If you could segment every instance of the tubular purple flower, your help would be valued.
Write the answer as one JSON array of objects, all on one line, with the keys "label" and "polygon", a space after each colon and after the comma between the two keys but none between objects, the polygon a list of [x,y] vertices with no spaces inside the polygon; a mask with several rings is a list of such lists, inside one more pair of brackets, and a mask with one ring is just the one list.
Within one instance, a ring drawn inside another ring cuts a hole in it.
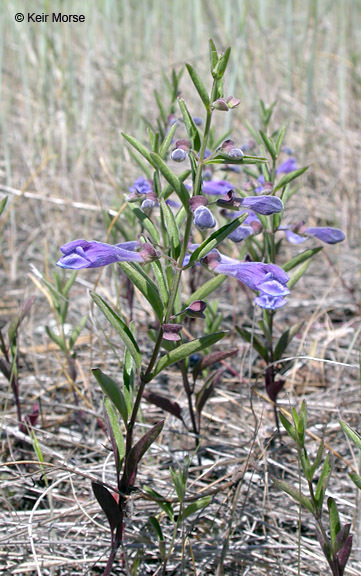
[{"label": "tubular purple flower", "polygon": [[250,226],[245,226],[241,225],[235,230],[229,234],[228,239],[236,243],[238,243],[242,241],[250,236],[254,235],[254,231],[252,227]]},{"label": "tubular purple flower", "polygon": [[152,182],[143,177],[139,177],[139,178],[135,180],[133,186],[129,187],[129,190],[132,194],[133,192],[137,192],[140,194],[146,194],[153,191],[152,184]]},{"label": "tubular purple flower", "polygon": [[293,171],[297,170],[297,163],[296,158],[291,156],[286,160],[276,169],[276,173],[283,173],[287,174]]},{"label": "tubular purple flower", "polygon": [[305,235],[306,234],[317,238],[323,242],[330,244],[335,244],[341,242],[345,239],[345,235],[343,231],[339,229],[330,227],[309,227],[304,230]]},{"label": "tubular purple flower", "polygon": [[238,199],[237,200],[243,207],[252,209],[255,212],[264,215],[269,215],[275,213],[281,212],[284,207],[283,203],[281,199],[275,196],[253,196]]},{"label": "tubular purple flower", "polygon": [[280,227],[280,230],[284,230],[286,233],[286,237],[289,242],[295,244],[299,244],[304,242],[307,240],[307,236],[312,236],[328,244],[336,244],[345,240],[345,235],[343,231],[339,229],[330,227],[305,227],[303,224],[290,227]]},{"label": "tubular purple flower", "polygon": [[116,262],[137,262],[144,263],[145,260],[141,252],[136,251],[144,246],[135,241],[112,245],[95,241],[87,241],[83,239],[79,239],[70,242],[59,248],[64,255],[57,263],[58,267],[76,270],[87,268],[95,268],[104,266]]},{"label": "tubular purple flower", "polygon": [[218,181],[209,181],[203,182],[202,191],[204,193],[212,195],[223,195],[234,188],[232,184],[229,182],[225,180],[220,180]]},{"label": "tubular purple flower", "polygon": [[290,292],[286,285],[289,279],[289,277],[281,268],[274,264],[268,264],[256,262],[241,262],[220,254],[217,250],[210,252],[203,260],[214,272],[234,277],[253,290],[261,292],[257,298],[261,298],[256,303],[260,303],[261,307],[272,309],[278,308],[283,305],[282,301],[284,296],[288,295]]}]

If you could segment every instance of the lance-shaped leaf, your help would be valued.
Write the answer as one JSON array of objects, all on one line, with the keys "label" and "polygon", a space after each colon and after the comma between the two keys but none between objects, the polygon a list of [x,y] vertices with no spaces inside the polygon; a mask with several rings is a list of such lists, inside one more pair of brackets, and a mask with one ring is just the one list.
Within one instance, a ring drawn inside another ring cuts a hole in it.
[{"label": "lance-shaped leaf", "polygon": [[105,413],[105,420],[108,433],[111,443],[115,462],[118,476],[119,476],[122,462],[124,457],[125,451],[125,447],[124,442],[123,435],[120,428],[119,421],[118,413],[115,409],[113,404],[107,396],[104,401]]},{"label": "lance-shaped leaf", "polygon": [[282,424],[286,430],[289,436],[297,443],[297,436],[296,431],[293,425],[292,424],[280,410],[279,415],[279,417]]},{"label": "lance-shaped leaf", "polygon": [[144,157],[155,169],[156,167],[152,159],[150,151],[140,142],[135,138],[134,137],[122,132],[122,136]]},{"label": "lance-shaped leaf", "polygon": [[86,315],[82,317],[78,325],[73,329],[69,338],[69,348],[72,349],[76,342],[76,341],[85,325],[87,321],[88,317],[87,313]]},{"label": "lance-shaped leaf", "polygon": [[274,161],[277,157],[277,154],[275,146],[273,141],[272,138],[268,137],[262,130],[259,130],[262,139],[272,158]]},{"label": "lance-shaped leaf", "polygon": [[207,89],[195,70],[190,64],[186,64],[186,67],[188,72],[197,91],[206,109],[210,106],[210,101]]},{"label": "lance-shaped leaf", "polygon": [[312,261],[311,259],[310,259],[306,261],[300,266],[298,268],[294,273],[290,275],[290,279],[287,283],[287,287],[291,290],[296,284],[304,274],[306,272]]},{"label": "lance-shaped leaf", "polygon": [[213,76],[216,66],[218,62],[218,55],[216,47],[214,42],[211,38],[209,41],[209,50],[210,64],[211,72],[212,76]]},{"label": "lance-shaped leaf", "polygon": [[246,155],[240,158],[234,158],[228,154],[219,152],[215,156],[208,159],[204,161],[204,165],[213,164],[233,164],[231,165],[238,164],[264,164],[268,163],[267,158],[263,157],[252,156]]},{"label": "lance-shaped leaf", "polygon": [[107,518],[112,532],[121,524],[122,520],[122,515],[120,510],[116,501],[108,489],[101,484],[96,482],[92,482],[91,484],[94,495],[105,514]]},{"label": "lance-shaped leaf", "polygon": [[94,375],[102,389],[105,395],[111,400],[113,404],[117,409],[122,417],[125,425],[127,425],[128,415],[128,411],[127,406],[123,392],[120,389],[117,383],[111,378],[105,374],[99,369],[96,368],[91,370]]},{"label": "lance-shaped leaf", "polygon": [[[137,207],[133,207],[131,204],[130,206],[133,212],[141,224],[149,234],[154,243],[158,244],[160,243],[160,239],[158,231],[150,219],[141,209]],[[146,196],[144,194],[144,199]]]},{"label": "lance-shaped leaf", "polygon": [[[164,187],[162,192],[162,196],[165,200],[168,199],[173,192],[174,190],[171,184],[167,183]],[[191,173],[191,172],[190,168],[177,175],[180,181],[183,182],[189,177]]]},{"label": "lance-shaped leaf", "polygon": [[279,190],[286,186],[289,183],[297,178],[305,172],[309,167],[307,166],[302,168],[301,168],[284,175],[279,181],[276,186],[274,190],[275,193]]},{"label": "lance-shaped leaf", "polygon": [[232,349],[228,351],[220,351],[212,352],[204,356],[194,367],[192,373],[194,382],[198,378],[202,371],[211,366],[221,361],[234,355],[238,352],[238,349]]},{"label": "lance-shaped leaf", "polygon": [[146,486],[143,486],[143,491],[147,493],[154,501],[156,501],[159,506],[168,516],[173,523],[174,519],[174,512],[171,504],[165,500],[165,498],[148,485],[144,485]]},{"label": "lance-shaped leaf", "polygon": [[227,276],[223,275],[217,275],[198,288],[186,301],[186,305],[189,305],[192,301],[197,300],[202,300],[212,293],[226,280]]},{"label": "lance-shaped leaf", "polygon": [[179,232],[177,224],[174,215],[172,211],[162,198],[160,202],[161,208],[165,222],[170,242],[172,256],[174,259],[178,259],[180,252],[180,243]]},{"label": "lance-shaped leaf", "polygon": [[355,430],[350,427],[347,423],[341,420],[340,421],[340,425],[343,430],[348,437],[354,442],[357,447],[361,450],[361,437],[359,433]]},{"label": "lance-shaped leaf", "polygon": [[328,508],[330,524],[330,531],[332,548],[334,548],[337,536],[341,528],[341,524],[337,507],[335,500],[330,496],[327,500],[327,504]]},{"label": "lance-shaped leaf", "polygon": [[166,135],[160,147],[159,153],[163,160],[167,159],[166,158],[169,147],[171,144],[174,136],[177,129],[178,125],[176,122],[170,129]]},{"label": "lance-shaped leaf", "polygon": [[46,326],[45,329],[46,332],[53,342],[66,354],[68,353],[67,346],[64,337],[54,332],[50,327]]},{"label": "lance-shaped leaf", "polygon": [[158,154],[151,153],[151,157],[152,161],[156,168],[158,168],[164,177],[167,181],[173,188],[183,205],[187,212],[189,212],[189,194],[185,186],[181,180],[177,176],[168,166]]},{"label": "lance-shaped leaf", "polygon": [[196,409],[198,414],[200,415],[205,405],[214,392],[215,387],[219,382],[224,372],[224,368],[215,371],[211,373],[211,374],[202,387],[196,395]]},{"label": "lance-shaped leaf", "polygon": [[126,275],[150,303],[155,313],[160,321],[162,320],[164,307],[158,288],[154,282],[143,270],[140,266],[136,266],[123,262],[119,264]]},{"label": "lance-shaped leaf", "polygon": [[183,512],[182,516],[182,520],[186,519],[191,515],[206,507],[211,503],[212,497],[210,496],[206,496],[188,505]]},{"label": "lance-shaped leaf", "polygon": [[171,365],[184,359],[191,355],[211,346],[223,338],[228,332],[226,331],[221,331],[213,334],[207,335],[181,345],[166,354],[158,362],[153,373],[149,375],[147,381],[151,380],[158,374]]},{"label": "lance-shaped leaf", "polygon": [[297,488],[289,484],[284,481],[272,477],[273,483],[279,488],[289,495],[292,499],[299,503],[309,510],[312,514],[314,513],[313,506],[312,502]]},{"label": "lance-shaped leaf", "polygon": [[352,472],[348,474],[351,480],[352,480],[359,490],[361,490],[361,476],[354,472]]},{"label": "lance-shaped leaf", "polygon": [[292,340],[294,336],[298,333],[304,323],[302,322],[296,324],[292,327],[288,329],[282,334],[277,343],[274,352],[274,361],[280,360],[282,356],[287,347]]},{"label": "lance-shaped leaf", "polygon": [[192,141],[193,145],[193,149],[197,152],[199,152],[201,146],[201,142],[198,130],[183,98],[178,98],[178,104],[186,127],[188,138]]},{"label": "lance-shaped leaf", "polygon": [[286,126],[282,126],[278,132],[277,138],[275,144],[275,146],[277,157],[280,153],[282,144],[287,130]]},{"label": "lance-shaped leaf", "polygon": [[315,493],[315,500],[319,511],[321,511],[327,486],[331,475],[332,469],[332,458],[329,452],[325,459],[325,461],[321,473],[320,477],[318,481]]},{"label": "lance-shaped leaf", "polygon": [[160,421],[145,434],[140,439],[131,449],[126,460],[126,466],[121,483],[123,489],[127,488],[131,483],[134,484],[136,474],[138,465],[142,457],[159,435],[164,425],[164,420]]},{"label": "lance-shaped leaf", "polygon": [[7,203],[8,198],[6,195],[5,197],[1,199],[0,204],[0,215],[2,214],[4,210]]},{"label": "lance-shaped leaf", "polygon": [[267,347],[263,345],[257,336],[245,329],[236,326],[237,331],[244,340],[252,345],[252,346],[265,361],[268,362],[268,352]]},{"label": "lance-shaped leaf", "polygon": [[352,535],[349,535],[345,541],[343,545],[337,554],[337,559],[340,572],[340,576],[343,576],[346,565],[351,553],[352,545]]},{"label": "lance-shaped leaf", "polygon": [[137,343],[135,340],[133,335],[127,325],[105,301],[98,295],[94,292],[91,292],[91,296],[94,302],[116,330],[120,336],[133,358],[137,368],[140,369],[142,360],[140,351]]},{"label": "lance-shaped leaf", "polygon": [[241,215],[229,223],[223,226],[213,233],[203,242],[200,245],[190,256],[189,264],[201,259],[213,249],[217,247],[224,239],[228,237],[230,233],[234,231],[245,219],[249,215],[246,213]]},{"label": "lance-shaped leaf", "polygon": [[145,390],[143,394],[144,399],[165,411],[168,412],[182,421],[183,421],[182,412],[180,405],[176,402],[156,393],[146,390]]},{"label": "lance-shaped leaf", "polygon": [[222,78],[224,74],[227,67],[231,51],[231,47],[228,47],[223,55],[220,56],[217,63],[212,71],[213,78],[217,79],[218,80]]},{"label": "lance-shaped leaf", "polygon": [[153,529],[156,534],[158,539],[160,542],[164,542],[164,538],[159,522],[156,517],[152,516],[149,519],[149,523],[150,523]]},{"label": "lance-shaped leaf", "polygon": [[290,260],[281,267],[287,272],[291,270],[301,264],[310,259],[324,248],[321,247],[317,247],[317,248],[305,250]]}]

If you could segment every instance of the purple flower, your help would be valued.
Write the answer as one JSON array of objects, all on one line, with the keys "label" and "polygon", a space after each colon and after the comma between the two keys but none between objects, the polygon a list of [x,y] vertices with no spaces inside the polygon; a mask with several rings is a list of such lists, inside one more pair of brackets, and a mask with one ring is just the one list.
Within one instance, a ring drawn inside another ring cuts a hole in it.
[{"label": "purple flower", "polygon": [[276,173],[283,173],[287,174],[293,171],[297,170],[297,165],[296,158],[291,156],[286,160],[276,169]]},{"label": "purple flower", "polygon": [[213,250],[203,260],[214,272],[234,277],[253,290],[261,292],[256,300],[257,304],[264,308],[273,309],[279,308],[283,305],[282,298],[290,293],[286,285],[289,279],[289,277],[281,268],[274,264],[268,264],[257,262],[240,262],[236,260],[220,254],[217,250]]},{"label": "purple flower", "polygon": [[313,236],[325,243],[330,244],[335,244],[341,242],[345,239],[345,235],[343,231],[339,229],[330,227],[307,227],[302,223],[291,227],[280,227],[279,230],[285,230],[287,239],[290,243],[297,244],[303,243],[307,240],[306,236]]},{"label": "purple flower", "polygon": [[[154,247],[145,244],[141,245],[135,241],[127,242],[115,245],[110,245],[105,243],[94,241],[87,241],[83,239],[79,239],[70,242],[61,247],[60,250],[64,254],[57,263],[59,267],[72,269],[76,270],[86,268],[95,268],[107,265],[116,262],[138,262],[143,263],[153,257],[147,248],[148,247],[155,253]],[[139,252],[135,251],[141,249]]]},{"label": "purple flower", "polygon": [[229,234],[228,239],[236,243],[238,243],[242,241],[250,236],[254,235],[254,231],[252,227],[250,226],[243,226],[241,225],[232,232]]},{"label": "purple flower", "polygon": [[323,242],[330,244],[335,244],[341,242],[345,239],[345,235],[343,231],[339,229],[330,227],[309,227],[304,230],[305,235],[316,237]]},{"label": "purple flower", "polygon": [[181,148],[177,148],[175,149],[174,149],[170,156],[171,159],[176,162],[183,162],[187,157],[187,152]]},{"label": "purple flower", "polygon": [[229,190],[233,189],[233,185],[229,182],[225,180],[220,180],[218,181],[211,181],[203,182],[202,191],[204,193],[214,195],[222,195],[226,194]]},{"label": "purple flower", "polygon": [[146,194],[153,191],[152,185],[151,181],[143,177],[139,177],[129,189],[131,193],[137,192],[140,194]]},{"label": "purple flower", "polygon": [[213,215],[209,209],[205,206],[200,205],[194,211],[194,224],[201,230],[212,228],[216,227],[216,221]]},{"label": "purple flower", "polygon": [[275,213],[281,212],[284,207],[283,203],[281,199],[275,196],[251,196],[253,197],[248,197],[237,199],[242,206],[252,209],[255,212],[264,215],[269,215]]}]

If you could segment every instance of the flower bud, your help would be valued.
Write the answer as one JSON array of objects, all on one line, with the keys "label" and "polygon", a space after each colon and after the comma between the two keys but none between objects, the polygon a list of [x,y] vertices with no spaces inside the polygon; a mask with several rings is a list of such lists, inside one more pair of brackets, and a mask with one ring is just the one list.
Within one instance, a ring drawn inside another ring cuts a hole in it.
[{"label": "flower bud", "polygon": [[236,107],[240,104],[240,100],[234,97],[235,96],[231,96],[227,98],[226,102],[229,109],[232,109]]},{"label": "flower bud", "polygon": [[195,318],[205,318],[204,311],[207,306],[206,302],[205,302],[201,300],[195,300],[185,309],[186,315]]},{"label": "flower bud", "polygon": [[177,148],[171,153],[170,157],[173,161],[178,162],[183,162],[187,157],[187,152],[181,148]]},{"label": "flower bud", "polygon": [[194,211],[194,224],[201,230],[212,228],[216,227],[216,221],[213,215],[209,209],[204,206],[198,206]]},{"label": "flower bud", "polygon": [[142,258],[144,262],[151,262],[159,259],[160,257],[160,253],[154,249],[152,245],[148,243],[143,243],[141,249],[139,252],[139,254]]},{"label": "flower bud", "polygon": [[239,159],[243,158],[245,156],[240,148],[232,148],[228,153],[228,155],[230,158]]},{"label": "flower bud", "polygon": [[189,205],[193,213],[198,207],[203,206],[207,206],[208,204],[208,200],[205,196],[201,195],[196,195],[198,196],[191,197],[189,200]]},{"label": "flower bud", "polygon": [[226,101],[225,98],[218,98],[217,100],[212,103],[212,108],[213,108],[220,111],[224,111],[228,112],[229,109]]}]

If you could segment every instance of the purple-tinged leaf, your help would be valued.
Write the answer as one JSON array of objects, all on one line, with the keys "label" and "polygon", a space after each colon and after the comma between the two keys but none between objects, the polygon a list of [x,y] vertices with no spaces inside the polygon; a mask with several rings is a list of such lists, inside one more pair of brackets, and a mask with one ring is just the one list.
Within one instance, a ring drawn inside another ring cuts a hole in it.
[{"label": "purple-tinged leaf", "polygon": [[353,536],[351,535],[350,534],[340,550],[337,554],[337,559],[340,571],[340,576],[343,576],[345,568],[351,552],[352,546],[352,542]]},{"label": "purple-tinged leaf", "polygon": [[338,533],[336,537],[335,542],[334,548],[336,553],[340,550],[345,543],[348,537],[350,532],[351,524],[344,524],[346,525],[342,526]]},{"label": "purple-tinged leaf", "polygon": [[180,405],[176,402],[156,393],[146,390],[145,390],[142,397],[150,403],[155,405],[163,410],[168,412],[182,421],[184,420],[181,414],[181,409]]},{"label": "purple-tinged leaf", "polygon": [[239,351],[235,348],[228,351],[217,351],[206,355],[194,366],[192,375],[195,382],[203,370],[225,359],[234,355]]},{"label": "purple-tinged leaf", "polygon": [[134,484],[138,465],[142,457],[159,435],[164,425],[164,419],[154,426],[145,434],[141,438],[130,450],[126,463],[126,468],[121,482],[121,486],[123,490],[127,489],[129,486]]},{"label": "purple-tinged leaf", "polygon": [[280,393],[283,388],[285,384],[285,380],[283,379],[278,379],[280,380],[266,382],[266,391],[270,399],[274,402],[276,402],[278,394]]},{"label": "purple-tinged leaf", "polygon": [[94,495],[105,514],[108,520],[111,530],[114,531],[122,522],[122,514],[119,508],[118,504],[115,499],[106,487],[101,484],[96,482],[92,482],[91,484]]}]

